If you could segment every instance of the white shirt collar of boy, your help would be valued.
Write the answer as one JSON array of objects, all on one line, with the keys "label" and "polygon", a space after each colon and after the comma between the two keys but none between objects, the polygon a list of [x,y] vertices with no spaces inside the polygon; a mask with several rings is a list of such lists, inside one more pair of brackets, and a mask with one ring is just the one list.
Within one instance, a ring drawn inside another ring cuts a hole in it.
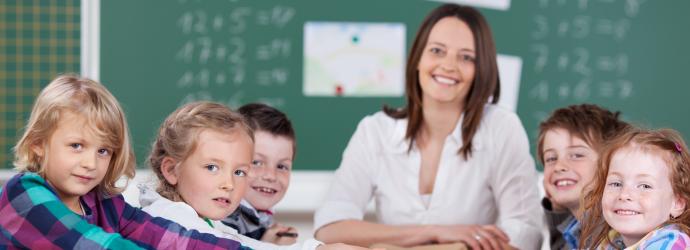
[{"label": "white shirt collar of boy", "polygon": [[244,206],[250,209],[255,217],[258,218],[260,224],[269,227],[273,224],[273,211],[272,209],[267,212],[263,211],[259,211],[254,207],[247,201],[243,198],[240,203],[241,206]]}]

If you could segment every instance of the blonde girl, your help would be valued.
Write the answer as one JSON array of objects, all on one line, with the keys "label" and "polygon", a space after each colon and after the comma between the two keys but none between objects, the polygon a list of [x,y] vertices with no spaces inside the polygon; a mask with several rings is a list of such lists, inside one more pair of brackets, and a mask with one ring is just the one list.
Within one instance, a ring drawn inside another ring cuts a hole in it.
[{"label": "blonde girl", "polygon": [[4,185],[0,196],[0,245],[13,248],[48,249],[111,249],[164,248],[173,246],[179,249],[200,248],[238,249],[242,248],[237,242],[187,230],[167,220],[156,218],[128,205],[120,194],[123,188],[115,185],[120,177],[133,178],[135,169],[135,163],[124,113],[117,101],[104,86],[92,80],[72,75],[62,75],[55,79],[43,89],[37,98],[24,133],[15,148],[15,169],[20,171]]},{"label": "blonde girl", "polygon": [[247,187],[247,179],[253,159],[254,141],[253,131],[241,115],[220,104],[208,102],[195,102],[181,107],[168,116],[161,126],[152,148],[148,161],[158,179],[157,187],[154,192],[147,184],[139,185],[141,191],[140,202],[147,212],[179,223],[185,227],[213,234],[219,237],[235,239],[248,246],[257,249],[358,249],[339,244],[327,246],[315,240],[309,240],[303,243],[286,246],[280,246],[260,241],[241,235],[234,229],[220,222],[238,207]]},{"label": "blonde girl", "polygon": [[646,130],[633,128],[614,138],[603,152],[590,191],[584,196],[584,222],[580,245],[588,249],[687,249],[690,244],[689,231],[690,219],[687,203],[690,199],[690,159],[685,142],[676,131],[667,129],[657,130]]}]

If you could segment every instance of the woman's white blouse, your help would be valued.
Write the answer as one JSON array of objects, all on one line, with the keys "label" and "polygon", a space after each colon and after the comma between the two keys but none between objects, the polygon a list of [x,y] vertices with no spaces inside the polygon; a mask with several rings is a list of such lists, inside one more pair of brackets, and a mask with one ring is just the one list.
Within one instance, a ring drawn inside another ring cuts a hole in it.
[{"label": "woman's white blouse", "polygon": [[343,159],[335,174],[335,178],[325,201],[315,214],[315,229],[333,222],[350,219],[362,219],[367,205],[372,198],[375,202],[376,216],[379,223],[394,225],[415,224],[495,224],[509,235],[512,245],[521,249],[538,249],[541,241],[537,176],[534,161],[529,152],[529,143],[524,129],[518,117],[513,113],[493,105],[487,105],[479,128],[473,139],[472,157],[465,161],[458,151],[462,144],[461,128],[462,118],[453,132],[445,141],[433,190],[428,207],[424,203],[418,189],[421,161],[420,150],[415,146],[408,152],[409,142],[405,138],[407,119],[392,119],[382,112],[365,117],[359,124],[343,154]]}]

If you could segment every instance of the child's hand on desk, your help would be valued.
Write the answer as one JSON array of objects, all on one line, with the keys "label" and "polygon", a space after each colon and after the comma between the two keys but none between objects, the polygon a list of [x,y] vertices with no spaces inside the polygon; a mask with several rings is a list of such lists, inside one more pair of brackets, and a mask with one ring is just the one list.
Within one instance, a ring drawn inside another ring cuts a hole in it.
[{"label": "child's hand on desk", "polygon": [[432,227],[432,232],[435,236],[435,241],[442,244],[447,243],[463,242],[469,247],[476,250],[480,249],[485,250],[499,250],[508,248],[509,238],[502,230],[493,225],[440,225]]},{"label": "child's hand on desk", "polygon": [[265,232],[260,241],[269,242],[278,245],[291,245],[296,243],[298,235],[297,229],[288,226],[284,226],[279,224],[274,224]]}]

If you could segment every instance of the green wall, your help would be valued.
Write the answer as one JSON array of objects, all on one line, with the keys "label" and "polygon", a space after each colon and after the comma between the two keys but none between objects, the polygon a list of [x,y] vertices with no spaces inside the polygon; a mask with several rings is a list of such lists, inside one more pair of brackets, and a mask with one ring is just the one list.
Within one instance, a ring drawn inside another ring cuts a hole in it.
[{"label": "green wall", "polygon": [[[424,15],[440,3],[427,1],[363,0],[278,1],[274,0],[198,1],[194,0],[164,1],[119,0],[101,2],[101,79],[118,98],[126,109],[131,126],[139,163],[143,162],[157,128],[165,117],[181,104],[192,100],[209,99],[225,103],[233,107],[252,101],[270,102],[287,113],[295,125],[298,136],[298,154],[295,165],[298,170],[331,170],[337,168],[343,150],[360,119],[379,110],[383,104],[398,106],[403,104],[402,98],[305,97],[302,93],[303,69],[303,26],[308,21],[367,22],[395,22],[405,24],[408,48]],[[625,119],[647,126],[676,128],[686,135],[690,133],[689,114],[683,104],[690,91],[683,74],[690,61],[686,47],[690,40],[685,13],[690,7],[690,1],[578,1],[539,0],[535,1],[512,1],[508,11],[480,8],[491,24],[499,53],[522,58],[519,98],[517,109],[533,143],[539,121],[555,108],[575,103],[590,102],[623,112]],[[223,45],[228,53],[221,58],[210,56],[208,60],[200,59],[204,45],[213,52]],[[266,61],[257,56],[258,51],[277,44]],[[218,74],[225,76],[225,80],[217,81]]]}]

